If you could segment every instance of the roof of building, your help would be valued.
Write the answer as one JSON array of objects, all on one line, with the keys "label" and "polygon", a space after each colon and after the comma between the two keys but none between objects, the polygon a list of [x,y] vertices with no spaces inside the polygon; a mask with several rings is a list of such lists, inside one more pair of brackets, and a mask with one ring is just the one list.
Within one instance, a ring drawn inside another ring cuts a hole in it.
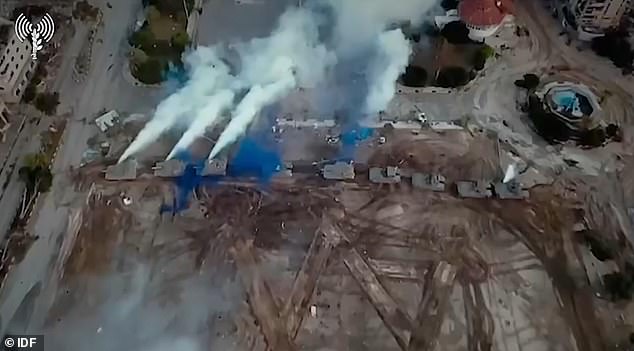
[{"label": "roof of building", "polygon": [[456,184],[458,192],[461,197],[472,198],[487,198],[493,195],[491,190],[489,190],[489,184],[483,182],[469,181],[457,181]]},{"label": "roof of building", "polygon": [[396,167],[380,168],[374,167],[369,169],[369,178],[371,182],[376,183],[385,183],[389,184],[398,183],[401,181],[401,178]]},{"label": "roof of building", "polygon": [[529,197],[529,192],[523,189],[520,183],[514,181],[510,181],[506,183],[498,183],[494,184],[494,189],[497,196],[501,199],[524,199]]},{"label": "roof of building", "polygon": [[328,164],[323,167],[323,177],[326,179],[340,180],[347,179],[354,179],[355,175],[354,168],[352,164],[344,162],[337,162],[333,164]]},{"label": "roof of building", "polygon": [[446,184],[446,178],[441,175],[434,174],[412,173],[412,185],[416,188],[437,191],[444,191]]},{"label": "roof of building", "polygon": [[95,120],[95,122],[98,127],[102,132],[106,132],[109,128],[113,127],[117,122],[118,124],[119,115],[117,111],[113,110],[110,111],[102,115]]},{"label": "roof of building", "polygon": [[108,167],[107,166],[105,177],[108,180],[133,180],[137,178],[138,162],[133,159],[129,159],[125,161]]},{"label": "roof of building", "polygon": [[226,175],[227,159],[223,158],[219,158],[217,159],[213,159],[206,162],[201,174],[203,176],[221,176]]},{"label": "roof of building", "polygon": [[512,13],[512,0],[462,0],[458,7],[458,12],[462,21],[470,25],[481,27],[486,26],[498,25],[502,22],[507,14]]},{"label": "roof of building", "polygon": [[158,177],[177,177],[183,175],[185,171],[186,165],[185,163],[179,160],[175,159],[171,159],[163,162],[158,162],[154,168],[154,175]]}]

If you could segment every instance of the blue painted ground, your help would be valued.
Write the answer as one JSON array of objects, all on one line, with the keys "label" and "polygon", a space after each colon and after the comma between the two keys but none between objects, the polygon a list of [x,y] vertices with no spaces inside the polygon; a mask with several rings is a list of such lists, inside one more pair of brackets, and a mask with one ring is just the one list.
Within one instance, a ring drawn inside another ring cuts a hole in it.
[{"label": "blue painted ground", "polygon": [[[258,179],[262,187],[266,187],[275,173],[282,169],[282,161],[277,150],[264,140],[253,137],[246,137],[241,141],[235,154],[228,162],[227,169],[227,177],[248,177]],[[177,155],[176,158],[187,164],[184,174],[174,180],[176,195],[174,198],[174,203],[170,205],[165,204],[160,208],[161,213],[167,212],[176,213],[188,208],[192,192],[201,185],[212,186],[225,177],[223,176],[214,176],[204,177],[200,175],[200,171],[204,168],[207,159],[194,159],[186,151]]]}]

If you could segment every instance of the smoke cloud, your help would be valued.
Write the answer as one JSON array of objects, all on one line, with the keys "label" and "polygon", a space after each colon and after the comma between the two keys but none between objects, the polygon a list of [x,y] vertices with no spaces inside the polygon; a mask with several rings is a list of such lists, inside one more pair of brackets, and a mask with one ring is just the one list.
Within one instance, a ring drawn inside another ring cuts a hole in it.
[{"label": "smoke cloud", "polygon": [[227,53],[220,47],[200,47],[186,55],[184,61],[191,78],[184,87],[159,104],[153,117],[121,157],[120,162],[139,152],[167,131],[177,127],[187,129],[168,157],[170,158],[190,145],[210,127],[220,122],[222,116],[228,115],[230,120],[210,154],[211,159],[246,133],[263,108],[273,105],[297,88],[313,88],[324,95],[339,94],[338,99],[347,109],[359,114],[372,114],[385,109],[395,92],[395,82],[407,65],[411,51],[410,44],[400,29],[392,29],[405,22],[418,26],[424,19],[426,13],[436,5],[437,0],[400,0],[398,6],[383,0],[315,0],[307,2],[304,8],[290,8],[280,18],[277,27],[270,36],[232,45],[238,57],[236,72],[232,72],[221,58]]},{"label": "smoke cloud", "polygon": [[392,30],[380,34],[377,41],[378,49],[375,61],[371,65],[367,77],[369,77],[369,88],[365,108],[365,114],[375,113],[385,109],[388,105],[395,93],[395,82],[407,66],[410,54],[412,50],[408,41],[400,30]]}]

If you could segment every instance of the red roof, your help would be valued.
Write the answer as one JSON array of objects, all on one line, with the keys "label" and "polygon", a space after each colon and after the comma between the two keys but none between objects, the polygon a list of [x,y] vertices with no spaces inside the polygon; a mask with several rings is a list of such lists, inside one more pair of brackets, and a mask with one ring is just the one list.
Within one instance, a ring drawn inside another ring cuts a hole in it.
[{"label": "red roof", "polygon": [[459,15],[462,21],[470,25],[482,27],[500,24],[506,15],[507,14],[512,12],[511,0],[462,0],[459,5],[458,10]]}]

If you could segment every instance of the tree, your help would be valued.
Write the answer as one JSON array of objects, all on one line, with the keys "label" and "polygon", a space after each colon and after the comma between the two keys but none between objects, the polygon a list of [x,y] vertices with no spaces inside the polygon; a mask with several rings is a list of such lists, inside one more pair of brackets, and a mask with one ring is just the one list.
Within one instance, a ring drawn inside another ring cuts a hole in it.
[{"label": "tree", "polygon": [[22,102],[27,103],[31,102],[36,97],[37,93],[36,85],[32,83],[28,85],[27,86],[22,96]]},{"label": "tree", "polygon": [[477,50],[474,54],[472,60],[472,64],[475,70],[479,71],[483,69],[485,65],[487,60],[486,53],[485,53],[481,50]]},{"label": "tree", "polygon": [[190,43],[190,39],[186,31],[178,31],[171,39],[171,43],[173,47],[182,52]]},{"label": "tree", "polygon": [[448,88],[457,87],[465,85],[469,80],[469,74],[464,68],[456,66],[451,67],[446,67],[441,70],[438,75],[436,82],[440,87]]},{"label": "tree", "polygon": [[457,9],[459,2],[459,0],[442,0],[441,5],[441,6],[445,11]]},{"label": "tree", "polygon": [[525,83],[527,87],[527,89],[532,90],[538,87],[540,83],[540,79],[537,75],[529,73],[530,74],[524,74],[523,78]]},{"label": "tree", "polygon": [[590,130],[584,131],[579,141],[580,144],[585,146],[596,147],[602,146],[606,139],[606,132],[602,127],[598,127]]},{"label": "tree", "polygon": [[610,294],[613,301],[622,300],[629,300],[632,295],[632,282],[631,278],[624,274],[620,272],[615,272],[603,275],[603,279],[604,285],[608,293]]},{"label": "tree", "polygon": [[22,202],[22,207],[19,216],[22,220],[26,215],[38,193],[45,192],[49,190],[52,184],[53,177],[48,167],[48,160],[45,154],[41,153],[30,154],[25,157],[24,164],[18,171],[19,176],[26,186],[23,193]]},{"label": "tree", "polygon": [[463,22],[459,21],[455,21],[448,23],[443,27],[441,31],[441,35],[451,44],[466,44],[474,42],[469,38],[469,30]]},{"label": "tree", "polygon": [[539,86],[540,82],[540,80],[538,76],[534,74],[524,74],[523,79],[514,81],[514,84],[519,87],[529,90],[533,90]]},{"label": "tree", "polygon": [[594,38],[592,41],[591,46],[597,55],[610,58],[614,65],[620,68],[630,68],[633,66],[634,58],[634,53],[628,40],[628,33],[621,31],[612,31],[607,33],[602,37]]},{"label": "tree", "polygon": [[52,115],[56,113],[57,107],[59,104],[59,95],[56,91],[52,93],[44,93],[38,94],[35,100],[35,107],[39,110],[47,115]]},{"label": "tree", "polygon": [[606,131],[607,137],[611,138],[613,141],[617,142],[621,142],[622,140],[622,132],[619,126],[613,123],[611,123],[606,127]]},{"label": "tree", "polygon": [[401,83],[406,86],[411,87],[421,87],[425,86],[427,81],[428,75],[425,69],[421,67],[415,66],[406,66],[406,70],[400,78]]},{"label": "tree", "polygon": [[154,58],[150,58],[144,62],[137,65],[133,71],[133,75],[143,83],[148,84],[157,84],[163,81],[163,73],[166,69],[166,65],[161,61]]},{"label": "tree", "polygon": [[144,50],[144,51],[150,49],[155,44],[156,40],[155,36],[148,26],[134,33],[131,37],[129,41],[131,45],[137,48]]}]

